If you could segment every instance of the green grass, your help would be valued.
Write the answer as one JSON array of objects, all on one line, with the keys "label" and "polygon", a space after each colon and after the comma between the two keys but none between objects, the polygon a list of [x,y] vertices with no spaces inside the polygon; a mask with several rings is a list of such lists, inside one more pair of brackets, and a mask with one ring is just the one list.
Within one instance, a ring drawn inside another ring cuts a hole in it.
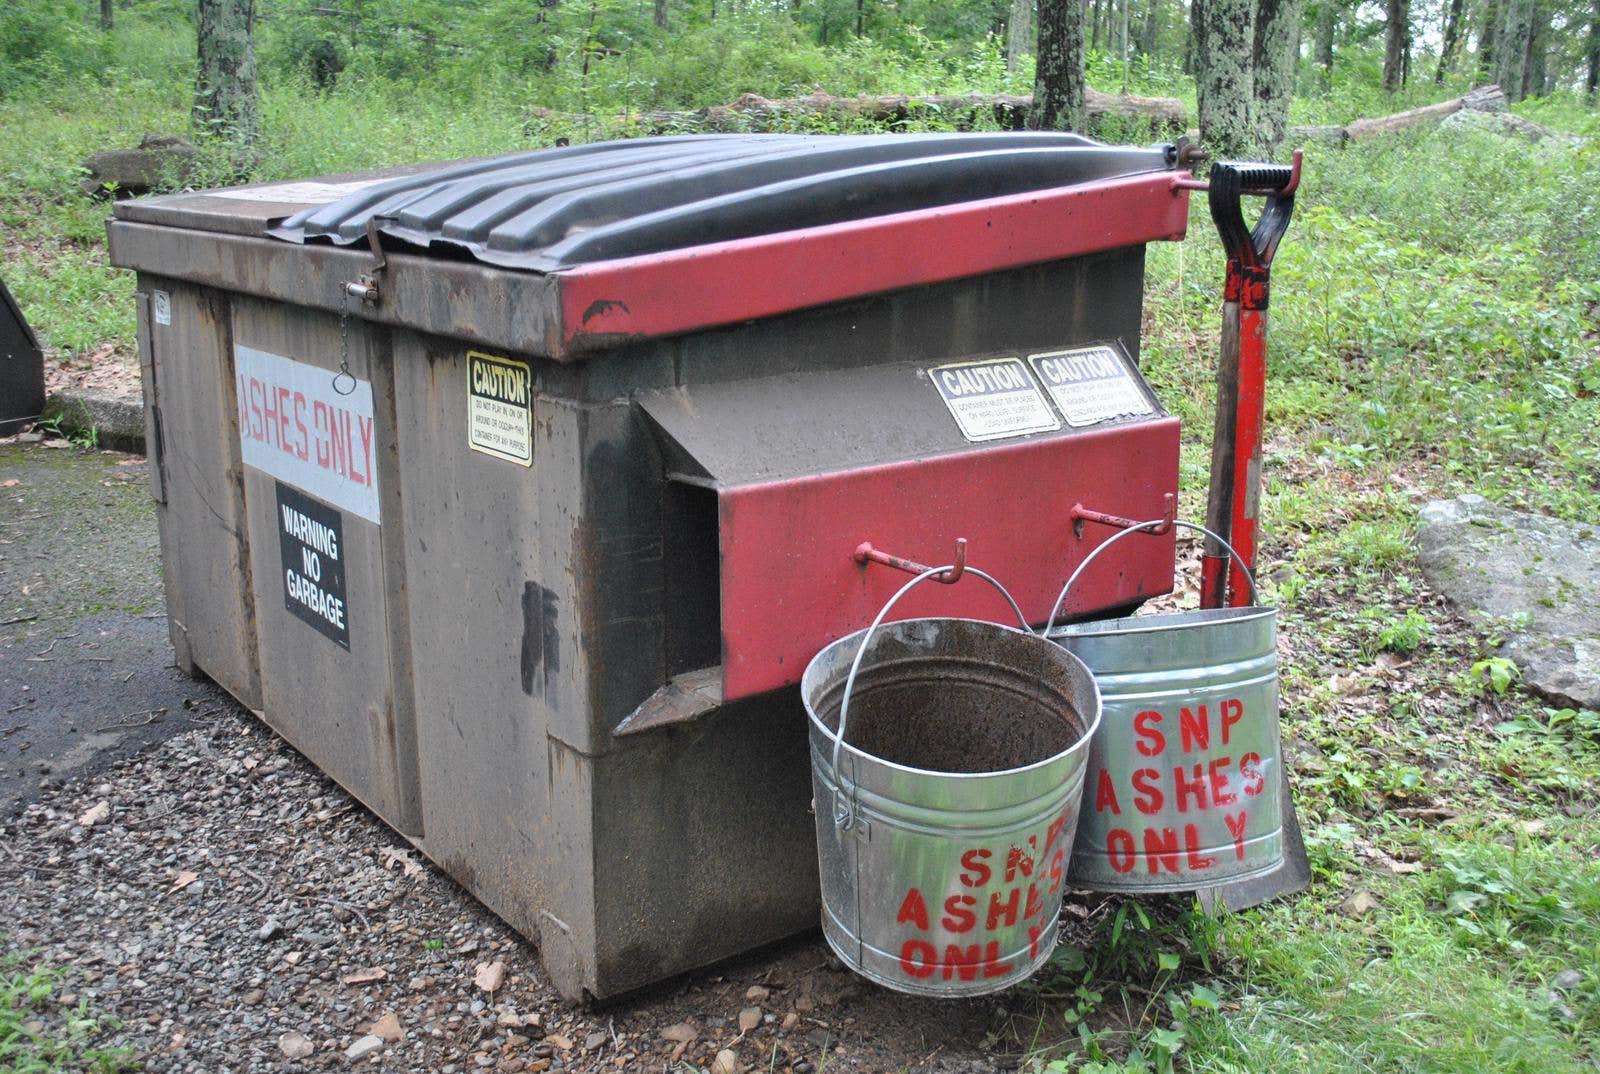
[{"label": "green grass", "polygon": [[56,974],[15,954],[0,956],[0,1072],[7,1074],[54,1074],[58,1072],[92,1072],[106,1074],[137,1069],[133,1055],[128,1049],[99,1047],[93,1042],[106,1031],[117,1028],[115,1021],[93,1015],[84,1001],[64,1008],[56,999]]}]

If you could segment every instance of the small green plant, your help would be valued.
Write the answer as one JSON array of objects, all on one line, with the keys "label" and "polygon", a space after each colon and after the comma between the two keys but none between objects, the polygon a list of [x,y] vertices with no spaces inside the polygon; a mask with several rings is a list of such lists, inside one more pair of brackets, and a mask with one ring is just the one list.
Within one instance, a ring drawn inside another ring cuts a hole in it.
[{"label": "small green plant", "polygon": [[136,1069],[133,1051],[125,1048],[106,1049],[93,1045],[94,1037],[120,1026],[116,1020],[92,1014],[84,1001],[58,1020],[43,1018],[55,989],[56,974],[43,967],[28,964],[20,955],[0,955],[0,1070],[8,1074],[54,1074],[59,1071],[89,1071],[98,1074],[109,1074]]},{"label": "small green plant", "polygon": [[438,938],[429,938],[422,941],[422,946],[424,950],[431,951],[438,951],[443,949],[445,945],[444,939]]},{"label": "small green plant", "polygon": [[1429,621],[1415,608],[1407,610],[1404,616],[1384,622],[1376,635],[1379,649],[1400,654],[1408,654],[1416,651],[1427,637],[1431,629]]},{"label": "small green plant", "polygon": [[1469,682],[1477,693],[1484,694],[1504,695],[1520,678],[1520,671],[1512,660],[1501,657],[1489,657],[1474,663],[1468,673]]}]

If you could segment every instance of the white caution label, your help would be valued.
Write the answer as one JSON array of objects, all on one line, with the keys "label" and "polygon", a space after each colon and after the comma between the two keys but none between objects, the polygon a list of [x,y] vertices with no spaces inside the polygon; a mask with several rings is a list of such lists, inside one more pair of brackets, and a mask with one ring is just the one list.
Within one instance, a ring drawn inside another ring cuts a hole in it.
[{"label": "white caution label", "polygon": [[171,300],[169,292],[156,288],[152,293],[152,307],[155,322],[159,325],[166,326],[171,326]]},{"label": "white caution label", "polygon": [[1071,427],[1086,427],[1116,418],[1152,414],[1155,408],[1126,355],[1116,343],[1029,355],[1029,361],[1050,393],[1052,399]]},{"label": "white caution label", "polygon": [[1061,425],[1025,364],[1017,356],[997,359],[937,366],[927,371],[967,441],[980,442],[1058,429]]},{"label": "white caution label", "polygon": [[371,383],[244,345],[234,346],[239,435],[243,462],[342,510],[377,524],[380,520],[372,389]]},{"label": "white caution label", "polygon": [[504,460],[530,467],[533,456],[532,414],[532,379],[530,366],[526,363],[475,352],[467,352],[469,446],[473,449]]}]

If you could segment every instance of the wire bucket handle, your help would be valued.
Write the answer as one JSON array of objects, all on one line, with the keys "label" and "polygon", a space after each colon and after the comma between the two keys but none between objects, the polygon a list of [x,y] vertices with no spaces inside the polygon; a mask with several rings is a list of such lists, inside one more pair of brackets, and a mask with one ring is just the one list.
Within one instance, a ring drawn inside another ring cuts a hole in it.
[{"label": "wire bucket handle", "polygon": [[[845,831],[854,825],[856,810],[855,792],[860,790],[853,779],[851,799],[846,802],[841,785],[844,781],[839,769],[840,752],[845,739],[848,706],[861,663],[873,636],[894,606],[915,587],[925,581],[955,569],[955,564],[925,570],[903,585],[882,608],[863,635],[848,672],[840,705],[838,727],[833,735],[832,768],[837,783],[834,791],[833,817],[836,827]],[[1016,600],[1000,582],[988,573],[969,565],[964,567],[964,574],[978,577],[996,589],[1005,599],[1015,613],[1025,632],[1032,633],[1032,629]]]},{"label": "wire bucket handle", "polygon": [[1139,523],[1122,530],[1095,548],[1074,570],[1063,587],[1052,609],[1041,636],[1048,637],[1071,589],[1081,575],[1100,554],[1125,537],[1137,532],[1169,524],[1206,535],[1223,547],[1243,573],[1249,584],[1252,605],[1259,605],[1259,595],[1253,573],[1238,552],[1223,538],[1205,526],[1180,520],[1156,519]]}]

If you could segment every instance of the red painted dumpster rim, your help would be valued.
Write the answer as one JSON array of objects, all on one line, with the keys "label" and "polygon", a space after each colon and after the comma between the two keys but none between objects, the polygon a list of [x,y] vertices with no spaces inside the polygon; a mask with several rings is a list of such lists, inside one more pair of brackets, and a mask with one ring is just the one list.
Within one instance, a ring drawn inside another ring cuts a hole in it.
[{"label": "red painted dumpster rim", "polygon": [[553,355],[610,347],[631,338],[651,338],[746,321],[862,296],[1161,240],[1182,240],[1188,222],[1189,194],[1177,185],[1182,173],[1156,172],[704,245],[574,267],[556,272],[559,332],[552,346]]}]

